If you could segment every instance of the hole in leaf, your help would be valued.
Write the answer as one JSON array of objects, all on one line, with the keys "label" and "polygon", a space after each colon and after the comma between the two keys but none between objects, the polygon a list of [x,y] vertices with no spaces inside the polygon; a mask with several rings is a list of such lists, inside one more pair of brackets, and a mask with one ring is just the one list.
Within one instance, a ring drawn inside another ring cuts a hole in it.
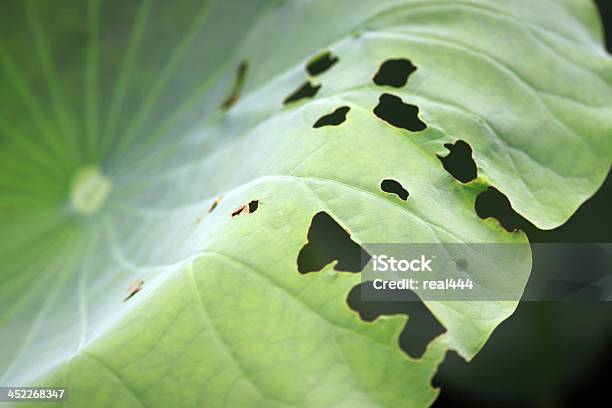
[{"label": "hole in leaf", "polygon": [[601,20],[603,24],[605,39],[605,44],[607,49],[609,53],[612,53],[612,3],[608,0],[595,0],[595,4],[596,4],[599,10],[601,16]]},{"label": "hole in leaf", "polygon": [[[577,210],[567,222],[561,226],[551,230],[541,230],[531,224],[522,229],[526,232],[531,242],[612,242],[612,226],[609,215],[610,203],[610,197],[612,197],[612,173],[609,173],[602,186],[597,193],[583,204]],[[608,221],[602,224],[602,220]]]},{"label": "hole in leaf", "polygon": [[317,128],[327,126],[338,126],[346,120],[346,116],[350,109],[350,107],[344,106],[339,108],[338,108],[333,112],[327,115],[325,115],[318,119],[313,126],[313,128]]},{"label": "hole in leaf", "polygon": [[478,216],[484,219],[490,217],[497,219],[506,230],[510,232],[520,229],[526,230],[533,225],[513,209],[510,202],[506,196],[494,187],[489,187],[486,191],[479,194],[476,199],[475,204],[475,209]]},{"label": "hole in leaf", "polygon": [[[455,350],[449,349],[446,354],[445,358],[439,366],[437,371],[432,378],[432,386],[437,388],[448,389],[449,385],[447,379],[456,374],[457,370],[463,369],[463,374],[467,371],[464,366],[468,364],[474,364],[474,362],[467,363]],[[453,406],[452,401],[445,401],[448,399],[450,392],[442,392],[436,402],[436,404],[442,407],[447,406]],[[521,306],[526,303],[521,302]],[[497,334],[496,330],[495,334]]]},{"label": "hole in leaf", "polygon": [[[336,259],[338,262],[335,269],[339,271],[360,272],[367,263],[370,257],[361,246],[352,240],[349,233],[329,215],[323,211],[316,214],[313,218],[307,236],[309,241],[300,251],[297,258],[298,270],[302,274],[318,271]],[[362,252],[365,256],[362,259]]]},{"label": "hole in leaf", "polygon": [[455,262],[457,270],[462,271],[463,271],[467,270],[468,266],[469,266],[467,261],[464,259],[459,259],[455,261]]},{"label": "hole in leaf", "polygon": [[231,217],[236,217],[241,214],[248,214],[253,213],[258,210],[259,204],[259,200],[253,200],[248,203],[240,206],[234,210],[231,214]]},{"label": "hole in leaf", "polygon": [[373,79],[373,81],[376,85],[383,86],[389,86],[398,88],[403,86],[406,84],[409,77],[417,68],[407,59],[390,59],[383,62]]},{"label": "hole in leaf", "polygon": [[404,103],[399,97],[385,93],[380,96],[378,105],[374,109],[374,114],[381,119],[396,127],[402,128],[414,132],[418,132],[427,128],[427,125],[418,118],[419,108],[413,105]]},{"label": "hole in leaf", "polygon": [[[364,282],[352,288],[347,298],[347,302],[350,308],[358,312],[363,321],[372,321],[382,315],[406,314],[410,317],[399,338],[400,347],[410,356],[414,358],[420,358],[424,353],[428,344],[435,338],[446,331],[434,316],[426,307],[414,292],[406,289],[405,301],[375,301],[369,300],[365,301],[362,299],[373,299],[365,294],[365,291],[377,291],[376,297],[385,296],[384,291],[394,292],[389,289],[374,289],[372,282]],[[389,293],[391,299],[394,295]]]},{"label": "hole in leaf", "polygon": [[318,92],[322,85],[313,86],[310,82],[311,81],[307,81],[301,85],[297,90],[284,99],[283,104],[288,104],[299,100],[305,98],[310,98],[314,96]]},{"label": "hole in leaf", "polygon": [[238,67],[235,80],[234,85],[230,94],[221,106],[222,109],[227,110],[236,103],[240,96],[241,91],[245,80],[248,64],[243,60]]},{"label": "hole in leaf", "polygon": [[306,69],[309,75],[314,76],[318,75],[326,71],[339,61],[338,57],[334,55],[328,51],[314,58],[307,64]]},{"label": "hole in leaf", "polygon": [[449,143],[444,145],[449,151],[449,154],[445,156],[437,156],[442,163],[443,167],[456,179],[463,183],[467,183],[473,180],[477,177],[477,168],[472,156],[472,150],[469,144],[462,140],[458,140],[453,144]]},{"label": "hole in leaf", "polygon": [[409,192],[405,189],[403,187],[398,181],[390,179],[386,179],[381,182],[381,189],[385,192],[397,195],[401,200],[406,201],[409,196]]}]

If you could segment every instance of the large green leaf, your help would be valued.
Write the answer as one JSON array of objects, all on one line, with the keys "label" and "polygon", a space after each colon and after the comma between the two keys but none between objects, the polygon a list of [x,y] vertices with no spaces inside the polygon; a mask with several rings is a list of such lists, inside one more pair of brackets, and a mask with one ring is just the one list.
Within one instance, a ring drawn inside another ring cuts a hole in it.
[{"label": "large green leaf", "polygon": [[[515,210],[543,229],[559,226],[600,186],[611,164],[612,61],[601,46],[601,30],[594,6],[583,1],[415,1],[349,1],[131,2],[54,2],[4,1],[0,7],[1,62],[0,127],[0,345],[1,385],[45,384],[69,387],[69,406],[239,406],[243,405],[366,406],[425,406],[438,395],[429,382],[448,348],[472,359],[498,323],[513,313],[516,302],[429,302],[425,304],[447,331],[433,340],[420,360],[408,357],[396,344],[406,318],[394,315],[367,324],[345,304],[348,291],[359,282],[359,275],[335,272],[333,263],[316,273],[301,275],[296,264],[314,214],[324,210],[359,242],[527,242],[522,232],[507,233],[495,219],[481,220],[474,211],[474,198],[491,184],[507,195]],[[384,92],[417,106],[426,130],[413,133],[378,119],[372,112]],[[470,143],[479,177],[467,185],[454,180],[436,157],[459,138]],[[403,87],[380,86],[371,81],[382,62],[406,57],[418,68]],[[309,79],[305,66],[327,50],[340,60],[325,72]],[[528,253],[509,272],[494,278],[524,284],[531,268]],[[315,97],[284,105],[283,101],[308,79],[321,88]],[[350,108],[342,125],[313,128],[313,123],[342,106]],[[380,190],[381,181],[390,178],[399,182],[411,193],[407,201]],[[135,278],[145,280],[141,291],[124,303],[125,290]],[[258,200],[257,211],[230,215],[252,200]],[[235,80],[241,64],[247,67],[244,79]]]}]

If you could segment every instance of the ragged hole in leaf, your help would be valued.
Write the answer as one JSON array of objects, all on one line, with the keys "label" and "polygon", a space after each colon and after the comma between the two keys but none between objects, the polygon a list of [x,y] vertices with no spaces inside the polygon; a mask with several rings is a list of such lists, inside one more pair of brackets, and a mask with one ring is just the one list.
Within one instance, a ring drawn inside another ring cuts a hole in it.
[{"label": "ragged hole in leaf", "polygon": [[384,292],[393,292],[391,289],[375,289],[372,282],[364,282],[352,288],[347,298],[347,302],[350,308],[358,312],[363,321],[372,321],[382,315],[408,314],[409,319],[399,337],[399,345],[410,357],[419,358],[425,353],[428,344],[435,338],[446,331],[413,291],[407,290],[402,294],[403,301],[390,300],[386,301],[371,300],[377,298],[382,299],[386,297],[393,299],[393,293],[388,293],[387,297]]},{"label": "ragged hole in leaf", "polygon": [[385,192],[397,195],[401,200],[406,201],[409,196],[409,192],[397,181],[392,179],[386,179],[381,182],[381,189]]},{"label": "ragged hole in leaf", "polygon": [[307,234],[308,242],[300,251],[297,259],[298,271],[303,274],[320,270],[326,265],[335,260],[339,261],[334,269],[339,271],[356,272],[360,272],[370,259],[370,255],[358,244],[351,239],[350,234],[329,215],[323,211],[316,214],[313,218]]},{"label": "ragged hole in leaf", "polygon": [[316,94],[322,86],[320,85],[313,86],[310,81],[306,81],[295,91],[283,100],[283,104],[286,104],[294,102],[304,98],[310,98],[316,95]]},{"label": "ragged hole in leaf", "polygon": [[459,259],[455,261],[455,264],[458,271],[466,271],[468,267],[469,266],[467,261],[464,259]]},{"label": "ragged hole in leaf", "polygon": [[250,214],[256,212],[259,207],[259,200],[252,200],[248,203],[240,206],[234,210],[231,214],[232,218],[242,214]]},{"label": "ragged hole in leaf", "polygon": [[246,73],[248,66],[248,64],[244,61],[240,63],[240,64],[237,70],[234,85],[230,94],[226,100],[222,103],[221,107],[223,110],[227,110],[236,103],[239,97],[245,81]]},{"label": "ragged hole in leaf", "polygon": [[218,206],[221,201],[223,197],[223,195],[220,195],[216,197],[210,206],[208,210],[209,214],[210,213]]},{"label": "ragged hole in leaf", "polygon": [[379,69],[373,78],[373,82],[377,85],[382,86],[389,86],[398,88],[403,86],[406,84],[409,77],[417,68],[407,59],[390,59],[383,62],[379,68]]},{"label": "ragged hole in leaf", "polygon": [[144,282],[142,279],[138,279],[133,282],[132,283],[128,289],[127,293],[128,293],[124,300],[124,302],[128,300],[141,290],[143,286]]},{"label": "ragged hole in leaf", "polygon": [[[434,375],[431,382],[434,387],[448,390],[448,380],[459,371],[463,369],[465,373],[470,364],[475,364],[475,362],[468,363],[465,359],[458,354],[456,350],[449,349],[446,354],[445,358],[439,366],[437,371]],[[445,406],[445,401],[448,396],[443,391],[436,402],[440,406]],[[521,303],[521,307],[525,304],[530,304],[528,303]],[[452,407],[452,404],[446,404]]]},{"label": "ragged hole in leaf", "polygon": [[338,108],[333,112],[329,114],[323,116],[317,120],[313,126],[313,128],[318,128],[326,126],[338,126],[346,120],[346,116],[350,109],[350,107],[344,106],[339,108]]},{"label": "ragged hole in leaf", "polygon": [[513,209],[510,202],[506,196],[494,187],[489,187],[486,191],[479,194],[476,198],[475,205],[475,209],[478,216],[484,219],[490,217],[497,219],[504,228],[510,232],[520,229],[524,230],[533,228],[532,224]]},{"label": "ragged hole in leaf", "polygon": [[338,57],[334,55],[328,51],[314,58],[307,64],[306,69],[309,75],[314,76],[318,75],[326,71],[339,61]]},{"label": "ragged hole in leaf", "polygon": [[612,54],[612,3],[608,0],[595,0],[594,2],[598,8],[600,13],[603,18],[601,20],[605,37],[605,45],[608,53]]},{"label": "ragged hole in leaf", "polygon": [[463,183],[467,183],[473,180],[477,177],[477,168],[474,160],[472,156],[472,150],[469,144],[462,140],[458,140],[453,144],[448,143],[443,146],[449,150],[449,154],[445,156],[437,156],[442,163],[443,167],[456,179]]},{"label": "ragged hole in leaf", "polygon": [[379,102],[373,111],[376,116],[394,126],[414,132],[422,131],[427,128],[427,125],[419,119],[418,115],[419,111],[418,107],[413,105],[404,103],[399,97],[384,93],[379,98]]}]

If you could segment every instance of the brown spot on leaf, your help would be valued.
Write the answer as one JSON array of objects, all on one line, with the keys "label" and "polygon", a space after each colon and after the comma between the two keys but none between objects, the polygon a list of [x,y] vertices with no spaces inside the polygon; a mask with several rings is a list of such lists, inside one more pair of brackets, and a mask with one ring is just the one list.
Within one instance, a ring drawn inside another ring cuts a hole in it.
[{"label": "brown spot on leaf", "polygon": [[253,213],[258,210],[259,204],[259,200],[252,200],[248,203],[240,206],[231,213],[231,217],[236,217],[241,214],[248,214]]},{"label": "brown spot on leaf", "polygon": [[209,213],[211,213],[218,205],[223,198],[223,195],[220,195],[216,197],[210,206],[208,210]]},{"label": "brown spot on leaf", "polygon": [[132,283],[128,289],[128,293],[125,299],[124,298],[124,302],[131,298],[132,297],[142,289],[144,282],[142,279],[138,279],[133,282]]},{"label": "brown spot on leaf", "polygon": [[227,110],[236,103],[240,96],[241,91],[245,80],[246,73],[248,66],[245,60],[239,64],[237,71],[236,77],[232,91],[228,97],[221,106],[222,110]]},{"label": "brown spot on leaf", "polygon": [[1,206],[0,205],[0,209],[6,218],[8,218],[12,217],[15,211],[15,206],[12,204],[6,204]]},{"label": "brown spot on leaf", "polygon": [[231,213],[231,217],[235,217],[242,213],[246,208],[246,206],[245,205],[241,205],[235,210]]}]

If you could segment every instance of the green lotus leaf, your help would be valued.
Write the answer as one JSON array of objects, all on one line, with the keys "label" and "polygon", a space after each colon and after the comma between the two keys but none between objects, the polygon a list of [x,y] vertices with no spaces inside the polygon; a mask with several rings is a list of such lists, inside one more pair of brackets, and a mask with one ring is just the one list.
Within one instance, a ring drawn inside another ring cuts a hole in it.
[{"label": "green lotus leaf", "polygon": [[[409,316],[384,316],[367,323],[346,304],[348,292],[360,282],[359,275],[339,271],[338,262],[331,262],[320,271],[301,275],[297,262],[315,215],[324,211],[358,243],[527,243],[525,233],[505,231],[495,218],[481,219],[474,210],[476,197],[492,185],[506,195],[516,211],[540,228],[559,227],[601,185],[610,167],[612,152],[612,60],[603,47],[599,18],[593,5],[584,1],[401,0],[361,1],[71,1],[40,2],[9,0],[0,7],[0,385],[66,386],[69,406],[428,406],[438,395],[430,380],[449,349],[471,360],[495,328],[517,307],[514,301],[461,302],[425,301],[425,305],[446,330],[430,342],[422,358],[412,358],[399,348],[398,338]],[[438,158],[460,139],[470,146],[478,176],[465,184],[451,176]],[[524,286],[529,276],[532,258],[526,250],[511,269],[491,278]],[[406,200],[382,190],[381,181],[391,179],[410,194]]]}]

